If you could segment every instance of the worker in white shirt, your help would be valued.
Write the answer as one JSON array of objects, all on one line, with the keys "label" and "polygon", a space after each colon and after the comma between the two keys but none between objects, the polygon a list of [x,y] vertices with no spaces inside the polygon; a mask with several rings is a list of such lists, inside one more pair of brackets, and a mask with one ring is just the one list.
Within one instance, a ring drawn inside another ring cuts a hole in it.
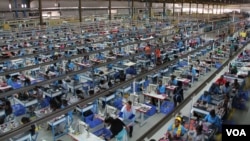
[{"label": "worker in white shirt", "polygon": [[126,126],[129,126],[129,137],[132,137],[133,127],[133,125],[135,121],[135,114],[136,112],[134,107],[133,106],[131,101],[128,101],[123,107],[121,110],[121,112],[119,116],[123,118],[124,122],[126,120],[132,121],[130,122],[132,123]]}]

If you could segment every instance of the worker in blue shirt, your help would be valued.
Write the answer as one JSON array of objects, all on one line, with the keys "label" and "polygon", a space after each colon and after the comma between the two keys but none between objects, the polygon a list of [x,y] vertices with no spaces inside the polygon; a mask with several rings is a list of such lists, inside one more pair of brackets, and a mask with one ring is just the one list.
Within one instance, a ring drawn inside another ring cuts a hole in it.
[{"label": "worker in blue shirt", "polygon": [[81,63],[88,64],[89,62],[89,56],[84,56]]},{"label": "worker in blue shirt", "polygon": [[205,116],[207,117],[204,118],[204,121],[209,123],[218,128],[219,132],[220,131],[222,123],[221,124],[221,119],[217,116],[214,109],[212,110],[211,110],[209,114]]},{"label": "worker in blue shirt", "polygon": [[80,80],[80,78],[78,74],[75,74],[73,77],[73,79],[76,81],[74,82],[79,82]]},{"label": "worker in blue shirt", "polygon": [[113,64],[108,64],[107,67],[108,70],[112,70]]},{"label": "worker in blue shirt", "polygon": [[168,129],[167,134],[171,136],[170,137],[174,140],[179,140],[187,133],[187,129],[185,129],[185,128],[182,124],[181,126],[182,118],[178,116],[177,118],[176,116],[174,123],[168,127]]},{"label": "worker in blue shirt", "polygon": [[65,51],[64,53],[65,57],[71,57],[71,55],[69,51]]},{"label": "worker in blue shirt", "polygon": [[99,52],[96,57],[97,60],[104,60],[104,58],[101,52]]},{"label": "worker in blue shirt", "polygon": [[196,79],[197,74],[196,70],[193,66],[192,64],[190,67],[191,78],[192,76],[191,80],[193,84],[195,77]]},{"label": "worker in blue shirt", "polygon": [[49,50],[52,50],[53,48],[53,44],[49,44],[48,47]]},{"label": "worker in blue shirt", "polygon": [[73,65],[75,64],[70,61],[72,60],[68,60],[67,64],[66,65],[66,70],[67,72],[72,71],[73,71],[75,66]]},{"label": "worker in blue shirt", "polygon": [[146,89],[148,87],[150,82],[149,82],[148,78],[145,78],[145,80],[143,84],[143,88]]},{"label": "worker in blue shirt", "polygon": [[[162,81],[160,80],[159,79],[158,85],[156,89],[156,93],[159,94],[166,94],[166,89],[165,85],[162,85]],[[156,104],[158,99],[152,98],[151,101],[154,106],[157,106],[157,104]]]},{"label": "worker in blue shirt", "polygon": [[125,53],[123,49],[124,48],[119,48],[118,54],[119,53],[120,54],[124,54]]},{"label": "worker in blue shirt", "polygon": [[6,76],[7,81],[7,85],[12,86],[13,85],[13,81],[11,76],[9,75]]},{"label": "worker in blue shirt", "polygon": [[202,102],[210,104],[211,102],[211,97],[208,92],[205,92],[200,98],[200,99]]},{"label": "worker in blue shirt", "polygon": [[163,84],[162,86],[162,82],[163,81],[159,80],[158,85],[156,89],[157,94],[166,94],[166,88]]},{"label": "worker in blue shirt", "polygon": [[177,77],[175,75],[171,75],[171,78],[169,82],[169,85],[172,85],[177,86],[178,82],[175,78]]},{"label": "worker in blue shirt", "polygon": [[34,60],[35,65],[38,65],[39,63],[38,57],[35,57]]}]

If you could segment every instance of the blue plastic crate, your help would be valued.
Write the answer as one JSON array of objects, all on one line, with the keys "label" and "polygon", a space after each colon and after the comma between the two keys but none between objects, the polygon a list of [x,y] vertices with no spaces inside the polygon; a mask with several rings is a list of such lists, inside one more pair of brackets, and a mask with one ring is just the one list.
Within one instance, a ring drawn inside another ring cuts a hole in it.
[{"label": "blue plastic crate", "polygon": [[160,112],[167,115],[168,114],[174,110],[174,103],[169,101],[167,101],[163,103],[160,108]]},{"label": "blue plastic crate", "polygon": [[240,98],[241,98],[247,101],[249,100],[249,91],[240,91],[238,94]]},{"label": "blue plastic crate", "polygon": [[215,68],[219,69],[222,65],[219,63],[215,63]]},{"label": "blue plastic crate", "polygon": [[115,107],[120,110],[122,109],[123,105],[122,99],[120,98],[118,98],[114,100],[113,105]]},{"label": "blue plastic crate", "polygon": [[13,83],[12,86],[13,89],[18,89],[22,87],[23,86],[19,83]]},{"label": "blue plastic crate", "polygon": [[111,137],[112,133],[109,129],[103,128],[93,133],[97,136],[102,136],[106,139]]},{"label": "blue plastic crate", "polygon": [[90,126],[88,127],[93,128],[101,124],[102,124],[103,121],[102,120],[97,118],[93,118],[92,120],[86,120],[86,123]]},{"label": "blue plastic crate", "polygon": [[12,106],[13,112],[15,116],[20,116],[25,114],[26,113],[26,109],[23,105],[19,104],[16,104]]},{"label": "blue plastic crate", "polygon": [[156,110],[156,106],[149,104],[144,103],[147,105],[152,107],[151,108],[151,109],[145,113],[146,116],[150,116],[154,115],[157,111]]},{"label": "blue plastic crate", "polygon": [[43,108],[44,108],[50,105],[49,101],[50,103],[49,99],[45,99],[47,98],[43,99],[43,100],[40,104],[42,109]]}]

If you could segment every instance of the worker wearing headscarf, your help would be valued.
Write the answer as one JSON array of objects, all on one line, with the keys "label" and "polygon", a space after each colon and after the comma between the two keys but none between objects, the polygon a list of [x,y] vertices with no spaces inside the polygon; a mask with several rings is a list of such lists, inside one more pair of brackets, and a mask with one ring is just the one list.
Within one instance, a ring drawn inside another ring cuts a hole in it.
[{"label": "worker wearing headscarf", "polygon": [[168,134],[169,134],[171,138],[175,139],[179,139],[180,138],[185,134],[186,134],[187,130],[187,128],[186,130],[182,124],[181,126],[182,118],[178,116],[175,118],[175,119],[174,123],[168,127]]}]

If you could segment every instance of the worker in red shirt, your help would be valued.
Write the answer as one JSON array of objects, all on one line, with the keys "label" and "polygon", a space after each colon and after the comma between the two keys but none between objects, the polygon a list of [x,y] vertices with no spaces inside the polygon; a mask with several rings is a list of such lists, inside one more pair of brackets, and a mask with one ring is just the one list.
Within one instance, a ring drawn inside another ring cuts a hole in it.
[{"label": "worker in red shirt", "polygon": [[155,52],[156,58],[160,58],[161,56],[161,52],[158,44],[155,50]]},{"label": "worker in red shirt", "polygon": [[145,50],[146,57],[149,59],[151,59],[151,49],[150,44],[147,44],[147,45],[144,50]]},{"label": "worker in red shirt", "polygon": [[216,80],[216,84],[221,85],[225,85],[227,81],[226,80],[222,74],[220,78]]}]

